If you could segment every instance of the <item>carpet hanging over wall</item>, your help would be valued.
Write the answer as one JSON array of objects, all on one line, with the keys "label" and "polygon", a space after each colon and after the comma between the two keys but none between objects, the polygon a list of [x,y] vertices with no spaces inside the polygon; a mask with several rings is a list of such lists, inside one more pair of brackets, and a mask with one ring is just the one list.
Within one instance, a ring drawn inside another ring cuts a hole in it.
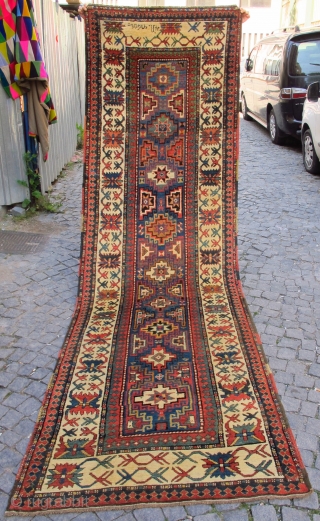
[{"label": "carpet hanging over wall", "polygon": [[242,14],[238,8],[183,9],[134,9],[89,6],[86,16],[87,52],[87,117],[84,189],[84,217],[79,296],[75,314],[32,439],[20,470],[8,510],[8,514],[53,511],[75,511],[192,502],[245,500],[275,497],[292,497],[306,494],[311,490],[301,459],[283,414],[268,366],[264,361],[260,341],[246,307],[239,280],[236,244],[236,218],[238,131],[238,69]]}]

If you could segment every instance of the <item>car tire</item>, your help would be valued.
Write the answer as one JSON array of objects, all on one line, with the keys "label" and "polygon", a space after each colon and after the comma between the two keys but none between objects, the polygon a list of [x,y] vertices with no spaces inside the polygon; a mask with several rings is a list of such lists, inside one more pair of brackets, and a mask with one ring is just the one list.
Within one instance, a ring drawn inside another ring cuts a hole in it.
[{"label": "car tire", "polygon": [[272,143],[279,145],[283,144],[284,137],[281,131],[278,126],[273,108],[270,112],[268,122],[268,127],[270,136]]},{"label": "car tire", "polygon": [[249,116],[248,111],[247,105],[246,102],[245,97],[242,93],[241,100],[241,109],[243,117],[243,119],[247,121],[251,121],[253,119]]},{"label": "car tire", "polygon": [[306,171],[312,174],[316,174],[320,173],[320,164],[319,160],[315,151],[313,142],[312,135],[309,129],[304,132],[302,142],[303,161]]}]

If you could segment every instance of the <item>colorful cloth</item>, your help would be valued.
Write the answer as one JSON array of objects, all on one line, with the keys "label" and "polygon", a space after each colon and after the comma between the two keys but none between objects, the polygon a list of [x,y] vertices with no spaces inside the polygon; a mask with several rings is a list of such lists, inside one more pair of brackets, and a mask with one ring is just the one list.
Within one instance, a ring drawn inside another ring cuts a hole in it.
[{"label": "colorful cloth", "polygon": [[238,134],[238,67],[240,55],[241,13],[238,8],[184,9],[138,9],[89,6],[86,16],[87,46],[87,115],[84,190],[84,217],[79,292],[76,311],[45,399],[39,420],[17,479],[9,507],[11,513],[74,511],[210,501],[220,502],[303,496],[311,489],[293,437],[283,415],[269,367],[265,364],[259,338],[247,310],[239,280],[236,240],[236,214]]},{"label": "colorful cloth", "polygon": [[[57,119],[49,88],[48,79],[41,53],[38,36],[36,32],[32,0],[0,0],[0,80],[5,91],[13,100],[24,94],[36,89],[38,96],[28,96],[29,104],[42,106],[48,124],[56,123]],[[43,155],[47,156],[48,148],[44,143],[48,142],[47,133],[47,126],[36,122],[30,129],[30,136],[37,135],[40,141]],[[42,86],[37,88],[31,87],[31,80],[41,81]],[[33,112],[38,113],[42,121],[43,117],[39,109],[35,107]]]}]

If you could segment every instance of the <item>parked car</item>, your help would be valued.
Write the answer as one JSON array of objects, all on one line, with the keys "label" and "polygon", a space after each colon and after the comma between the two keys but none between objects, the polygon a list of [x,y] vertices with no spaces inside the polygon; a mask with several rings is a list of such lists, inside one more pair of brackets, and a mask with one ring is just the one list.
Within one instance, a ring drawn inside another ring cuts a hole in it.
[{"label": "parked car", "polygon": [[303,160],[305,168],[308,172],[313,174],[320,173],[320,82],[315,82],[310,84],[307,91],[307,96],[304,104],[302,122],[302,142]]},{"label": "parked car", "polygon": [[285,32],[271,35],[263,39],[253,48],[245,65],[245,72],[241,78],[241,101],[243,117],[248,120],[252,118],[256,120],[269,130],[271,141],[276,144],[281,144],[285,135],[291,135],[300,139],[303,107],[308,85],[312,82],[320,80],[320,27],[309,30],[289,33]]},{"label": "parked car", "polygon": [[245,67],[247,60],[247,58],[246,57],[242,57],[240,61],[239,74],[239,82],[240,86],[239,91],[239,110],[243,111],[242,110],[242,91],[241,82],[243,74],[245,74]]}]

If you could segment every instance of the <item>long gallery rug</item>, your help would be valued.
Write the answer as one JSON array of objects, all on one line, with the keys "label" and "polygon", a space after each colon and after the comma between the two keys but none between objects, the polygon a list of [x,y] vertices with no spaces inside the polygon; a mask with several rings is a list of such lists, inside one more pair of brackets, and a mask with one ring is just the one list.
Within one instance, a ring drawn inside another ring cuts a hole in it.
[{"label": "long gallery rug", "polygon": [[238,8],[178,9],[142,9],[89,6],[86,15],[87,57],[87,123],[84,186],[84,218],[79,297],[74,317],[43,405],[39,420],[16,482],[7,513],[41,511],[74,511],[192,502],[245,500],[308,494],[310,487],[301,459],[279,403],[270,370],[265,363],[258,336],[248,312],[239,281],[236,242],[237,160],[238,148],[238,69],[242,14]]}]

